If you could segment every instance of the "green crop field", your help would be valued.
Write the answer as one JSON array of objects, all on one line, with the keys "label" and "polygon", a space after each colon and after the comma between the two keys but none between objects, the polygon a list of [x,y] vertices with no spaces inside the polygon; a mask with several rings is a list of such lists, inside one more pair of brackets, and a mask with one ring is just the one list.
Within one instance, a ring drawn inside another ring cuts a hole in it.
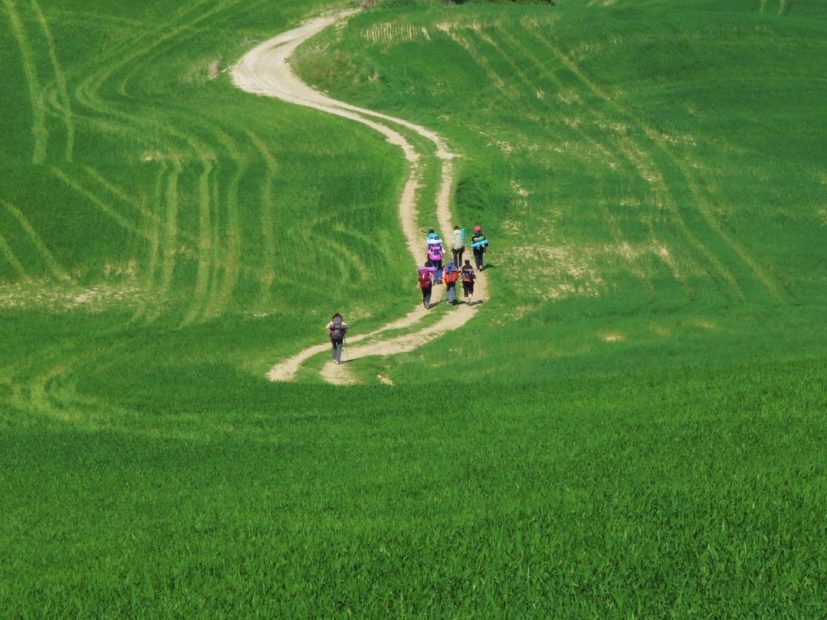
[{"label": "green crop field", "polygon": [[[324,325],[334,311],[342,311],[359,335],[410,313],[419,296],[397,209],[408,168],[400,150],[360,124],[235,89],[228,71],[248,49],[324,11],[357,6],[331,0],[142,0],[1,0],[0,16],[0,617],[765,617],[827,617],[827,156],[827,4],[820,0],[561,0],[545,3],[380,0],[298,48],[292,64],[303,80],[344,101],[423,125],[439,133],[458,155],[451,211],[463,226],[483,225],[490,240],[487,298],[469,323],[407,354],[360,358],[346,365],[359,384],[334,388],[319,377],[328,352],[311,358],[292,383],[270,383],[265,373],[277,362],[325,340]],[[439,162],[425,158],[418,225],[432,228]],[[453,311],[441,303],[422,325]]]}]

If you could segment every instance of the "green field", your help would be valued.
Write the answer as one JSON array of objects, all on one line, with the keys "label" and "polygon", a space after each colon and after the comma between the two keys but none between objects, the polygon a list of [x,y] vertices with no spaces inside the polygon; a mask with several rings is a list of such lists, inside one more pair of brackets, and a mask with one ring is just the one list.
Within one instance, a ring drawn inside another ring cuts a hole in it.
[{"label": "green field", "polygon": [[[557,0],[557,5],[383,0],[299,48],[293,66],[304,79],[340,99],[437,130],[459,155],[452,211],[465,227],[482,223],[491,241],[488,298],[471,322],[411,353],[347,364],[361,384],[341,389],[324,384],[318,372],[328,355],[313,357],[292,384],[268,383],[268,367],[325,338],[323,324],[339,309],[362,334],[408,313],[419,299],[396,208],[407,168],[399,150],[359,124],[234,89],[227,70],[254,45],[324,11],[357,4],[326,0],[141,2],[2,0],[0,18],[0,617],[339,617],[826,617],[827,580],[827,245],[827,5],[820,0]],[[434,189],[436,161],[425,161],[424,196]]]}]

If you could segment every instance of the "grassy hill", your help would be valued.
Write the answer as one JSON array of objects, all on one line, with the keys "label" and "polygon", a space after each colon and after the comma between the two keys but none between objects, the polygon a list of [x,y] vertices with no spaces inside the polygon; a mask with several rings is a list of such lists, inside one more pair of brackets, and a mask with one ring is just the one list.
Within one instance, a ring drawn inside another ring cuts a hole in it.
[{"label": "grassy hill", "polygon": [[395,210],[405,169],[401,155],[378,136],[346,121],[235,91],[225,70],[251,46],[339,3],[319,1],[138,3],[4,0],[0,13],[0,136],[0,607],[13,616],[238,615],[801,616],[824,616],[827,399],[825,332],[827,138],[823,115],[827,7],[814,0],[558,2],[559,6],[380,2],[300,49],[294,66],[306,80],[343,99],[435,128],[461,155],[454,210],[462,225],[482,224],[491,240],[490,296],[470,325],[409,354],[350,365],[367,384],[339,390],[319,383],[317,357],[296,384],[269,384],[263,377],[269,365],[324,337],[320,327],[338,309],[366,331],[411,310],[418,297]]}]

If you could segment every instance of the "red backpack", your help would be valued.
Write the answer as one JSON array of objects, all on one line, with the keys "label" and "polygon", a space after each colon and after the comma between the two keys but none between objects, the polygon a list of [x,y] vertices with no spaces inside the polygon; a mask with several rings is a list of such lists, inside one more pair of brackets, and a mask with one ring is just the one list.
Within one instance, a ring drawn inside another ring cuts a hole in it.
[{"label": "red backpack", "polygon": [[432,285],[431,273],[428,269],[424,268],[418,271],[418,279],[420,289],[425,289]]}]

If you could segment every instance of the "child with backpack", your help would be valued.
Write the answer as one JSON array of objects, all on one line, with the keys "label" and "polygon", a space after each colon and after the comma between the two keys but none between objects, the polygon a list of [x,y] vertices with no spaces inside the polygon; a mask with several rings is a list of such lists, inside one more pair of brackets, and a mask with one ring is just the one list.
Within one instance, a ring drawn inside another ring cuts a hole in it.
[{"label": "child with backpack", "polygon": [[337,312],[332,316],[331,321],[326,325],[333,349],[332,354],[333,359],[336,364],[341,364],[341,354],[346,333],[348,326],[344,321],[342,315]]},{"label": "child with backpack", "polygon": [[463,289],[465,303],[469,305],[472,301],[474,292],[475,274],[474,270],[471,264],[470,260],[466,259],[465,263],[461,271],[461,278]]},{"label": "child with backpack", "polygon": [[430,301],[432,292],[433,280],[434,274],[436,270],[430,261],[428,259],[423,266],[417,268],[418,278],[418,285],[422,293],[422,299],[423,305],[426,310],[430,308]]},{"label": "child with backpack", "polygon": [[484,269],[484,263],[483,258],[488,246],[488,241],[482,231],[481,227],[478,225],[474,227],[474,233],[472,236],[472,241],[471,245],[475,260],[477,269],[481,271]]},{"label": "child with backpack", "polygon": [[459,275],[454,263],[450,263],[446,266],[443,278],[446,286],[446,302],[452,305],[456,305],[458,303],[456,299],[456,285]]},{"label": "child with backpack", "polygon": [[428,259],[436,269],[435,282],[437,284],[441,283],[444,252],[442,241],[436,233],[432,229],[429,233],[427,241],[427,257]]},{"label": "child with backpack", "polygon": [[452,232],[451,243],[452,256],[454,265],[458,267],[462,264],[462,258],[465,248],[465,230],[460,228],[459,226],[455,226]]}]

